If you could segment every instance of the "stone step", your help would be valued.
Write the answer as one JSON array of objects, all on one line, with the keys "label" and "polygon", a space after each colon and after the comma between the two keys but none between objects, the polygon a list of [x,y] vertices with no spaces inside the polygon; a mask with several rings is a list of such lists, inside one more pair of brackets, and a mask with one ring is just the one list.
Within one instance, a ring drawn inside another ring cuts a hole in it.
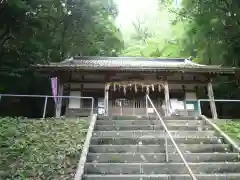
[{"label": "stone step", "polygon": [[[163,137],[167,136],[166,132],[162,131],[152,130],[136,130],[134,131],[94,131],[93,136],[94,137],[113,137],[111,138],[117,137],[121,137],[126,138],[130,137],[134,138],[149,137],[155,138],[158,137]],[[170,132],[173,137],[183,136],[186,137],[214,137],[214,131],[172,131]]]},{"label": "stone step", "polygon": [[[91,142],[91,144],[96,145],[106,144],[119,145],[124,145],[128,144],[135,145],[137,144],[142,145],[140,144],[147,145],[162,145],[162,147],[165,143],[165,138],[163,137],[157,137],[153,138],[151,137],[131,138],[123,138],[115,137],[117,138],[107,137],[92,137]],[[174,138],[175,142],[181,144],[199,144],[199,148],[201,145],[202,144],[222,144],[222,139],[217,137],[213,137],[209,138],[205,137],[179,137],[179,136]],[[171,144],[170,139],[168,142],[169,146]]]},{"label": "stone step", "polygon": [[[90,145],[89,152],[94,153],[135,153],[164,153],[165,151],[165,146],[161,145]],[[186,153],[189,152],[195,153],[212,152],[230,152],[231,149],[229,144],[200,144],[202,145],[196,144],[178,144],[179,147],[181,151]],[[177,152],[175,147],[173,145],[169,145],[167,150],[171,153],[172,152]]]},{"label": "stone step", "polygon": [[[105,131],[122,130],[163,130],[163,126],[161,125],[113,125],[96,125],[94,130]],[[168,126],[168,129],[171,130],[184,130],[193,131],[200,130],[200,126],[194,126],[196,125],[191,126],[173,125],[172,126]],[[208,128],[203,128],[203,130],[208,130]]]},{"label": "stone step", "polygon": [[125,119],[134,120],[148,120],[152,119],[152,120],[156,119],[156,116],[100,116],[99,115],[98,120],[127,120]]},{"label": "stone step", "polygon": [[[83,180],[192,180],[189,174],[174,174],[170,175],[162,174],[151,175],[135,174],[127,175],[85,175],[83,178]],[[240,180],[240,174],[235,174],[231,173],[233,174],[195,174],[197,180]]]},{"label": "stone step", "polygon": [[174,116],[163,116],[162,118],[165,120],[191,120],[202,119],[198,116],[176,116],[172,115]]},{"label": "stone step", "polygon": [[[160,121],[158,120],[97,120],[96,123],[96,125],[123,125],[127,126],[132,125],[162,125]],[[177,126],[175,125],[182,126],[197,126],[201,124],[201,120],[167,120],[163,122],[165,122],[167,126]]]},{"label": "stone step", "polygon": [[[166,154],[164,153],[89,153],[88,156],[87,160],[88,162],[99,163],[157,163],[166,162]],[[236,153],[184,153],[184,156],[187,162],[195,162],[193,163],[200,162],[221,162],[221,161],[225,162],[229,161],[230,162],[238,161],[238,154]],[[182,160],[178,153],[169,153],[169,162],[177,162],[181,163],[183,161]]]},{"label": "stone step", "polygon": [[[127,120],[125,119],[132,120],[154,120],[158,117],[156,116],[98,116],[98,120]],[[199,117],[191,116],[170,116],[168,117],[162,116],[163,119],[170,120],[175,120],[173,119],[182,120],[189,120],[200,119]]]},{"label": "stone step", "polygon": [[[187,174],[188,172],[186,168],[183,163],[128,163],[86,163],[85,172],[87,174]],[[221,173],[233,173],[240,172],[240,162],[211,162],[209,163],[188,163],[193,173],[204,173],[208,174]]]}]

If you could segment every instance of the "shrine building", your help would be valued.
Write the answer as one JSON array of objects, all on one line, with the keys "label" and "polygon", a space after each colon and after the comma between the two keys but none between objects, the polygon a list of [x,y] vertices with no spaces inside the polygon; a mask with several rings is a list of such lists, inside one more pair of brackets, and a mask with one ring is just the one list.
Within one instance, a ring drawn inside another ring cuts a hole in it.
[{"label": "shrine building", "polygon": [[[198,105],[197,101],[199,97],[197,91],[202,87],[206,88],[206,94],[209,99],[214,99],[212,80],[218,76],[223,76],[234,77],[236,73],[236,68],[211,65],[204,65],[195,63],[190,60],[182,58],[155,58],[133,57],[74,57],[58,63],[42,64],[35,65],[34,68],[38,71],[46,74],[50,77],[57,77],[58,81],[58,96],[69,96],[94,97],[94,112],[100,115],[111,116],[119,115],[130,116],[141,116],[153,113],[151,109],[146,108],[146,102],[145,95],[148,94],[158,111],[165,116],[170,116],[174,114],[185,116],[198,115]],[[74,98],[65,98],[58,101],[58,108],[56,113],[62,116],[88,116],[91,110],[91,100],[82,100]],[[213,119],[217,119],[217,114],[215,102],[211,100],[210,105]]]}]

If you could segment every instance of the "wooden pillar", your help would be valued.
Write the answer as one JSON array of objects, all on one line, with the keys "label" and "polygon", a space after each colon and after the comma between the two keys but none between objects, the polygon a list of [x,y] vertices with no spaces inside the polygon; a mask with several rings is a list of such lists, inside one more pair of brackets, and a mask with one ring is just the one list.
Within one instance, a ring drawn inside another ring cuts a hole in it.
[{"label": "wooden pillar", "polygon": [[[136,114],[135,111],[136,106],[135,108],[136,104],[135,97],[135,94],[133,94],[133,108],[132,106],[133,110],[133,116],[137,115]],[[133,93],[134,93],[134,92],[133,91]]]},{"label": "wooden pillar", "polygon": [[[63,98],[62,97],[58,97],[57,100],[56,104],[55,108],[56,106],[55,110],[55,114],[56,118],[60,118],[61,114],[62,104],[62,100]],[[58,87],[59,87],[58,90],[58,94],[56,95],[60,96],[63,96],[64,86],[61,82]]]},{"label": "wooden pillar", "polygon": [[[70,82],[66,84],[67,90],[67,94],[65,95],[70,96],[71,87],[71,83],[70,83],[72,79],[72,76],[73,72],[72,72],[68,74],[68,78],[65,80],[68,82]],[[65,115],[69,114],[68,113],[69,106],[70,100],[70,98],[66,98],[65,103],[66,107],[65,108]]]},{"label": "wooden pillar", "polygon": [[107,82],[105,85],[105,91],[104,100],[104,104],[105,116],[108,116],[108,108],[109,94],[109,86],[110,86]]},{"label": "wooden pillar", "polygon": [[[80,86],[80,97],[84,96],[83,95],[84,86],[83,82]],[[83,104],[83,99],[80,98],[79,101],[80,99],[80,109],[85,107],[83,107],[84,102]],[[82,76],[82,81],[84,81],[84,76]]]},{"label": "wooden pillar", "polygon": [[136,101],[134,96],[133,103],[133,116],[137,115],[136,114]]},{"label": "wooden pillar", "polygon": [[[83,95],[83,84],[81,84],[80,89],[79,96],[82,97]],[[80,109],[83,108],[84,108],[83,105],[83,99],[79,98],[80,103],[79,106],[80,104]]]},{"label": "wooden pillar", "polygon": [[184,107],[184,113],[186,117],[188,114],[187,108],[187,104],[186,91],[186,87],[183,85],[182,87],[184,95],[184,99],[183,103]]},{"label": "wooden pillar", "polygon": [[168,81],[165,81],[164,84],[164,88],[165,100],[166,116],[170,116],[171,115],[170,112],[170,103],[169,90]]},{"label": "wooden pillar", "polygon": [[212,116],[213,119],[217,119],[218,118],[217,114],[216,105],[214,99],[214,94],[212,84],[212,79],[210,79],[207,86],[208,92],[208,96],[210,100],[210,105]]}]

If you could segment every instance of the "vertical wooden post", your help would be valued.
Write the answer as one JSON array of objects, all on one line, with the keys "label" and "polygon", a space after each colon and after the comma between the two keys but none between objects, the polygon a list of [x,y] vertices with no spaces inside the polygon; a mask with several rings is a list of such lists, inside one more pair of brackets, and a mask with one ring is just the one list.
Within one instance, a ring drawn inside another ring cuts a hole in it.
[{"label": "vertical wooden post", "polygon": [[186,117],[188,115],[187,106],[187,102],[186,93],[186,89],[184,85],[182,87],[184,95],[184,99],[183,103],[184,107],[184,113]]},{"label": "vertical wooden post", "polygon": [[[162,100],[160,95],[162,87],[161,86],[163,85],[159,84],[158,83],[158,88],[157,86],[159,94],[157,99],[158,103],[158,109],[161,110],[162,108]],[[157,78],[157,80],[158,80],[158,79]]]},{"label": "vertical wooden post", "polygon": [[136,104],[135,97],[135,93],[133,96],[133,115],[134,117],[136,113],[135,112]]},{"label": "vertical wooden post", "polygon": [[[68,88],[67,95],[68,96],[70,96],[71,86],[71,85],[70,81],[71,83],[72,77],[73,72],[70,72],[68,75],[68,79],[67,77],[66,81],[69,82],[67,85],[67,90]],[[69,106],[70,100],[70,98],[66,98],[65,103],[66,107],[65,108],[65,115],[69,114],[68,113]]]},{"label": "vertical wooden post", "polygon": [[[56,118],[60,118],[61,114],[62,104],[62,100],[63,98],[62,97],[58,97],[57,99],[55,112]],[[59,85],[58,94],[58,96],[63,96],[64,86],[61,82]]]},{"label": "vertical wooden post", "polygon": [[[79,96],[82,97],[83,95],[83,91],[84,85],[82,84],[80,85],[80,89]],[[83,106],[84,102],[83,104],[83,99],[79,98],[78,100],[81,102],[79,103],[80,109],[84,108],[84,104]]]},{"label": "vertical wooden post", "polygon": [[170,103],[169,90],[168,81],[166,81],[164,82],[164,86],[165,100],[166,112],[166,116],[170,116]]},{"label": "vertical wooden post", "polygon": [[218,118],[217,114],[216,105],[214,99],[214,94],[212,84],[212,79],[210,79],[207,86],[208,92],[208,96],[210,100],[210,105],[212,116],[213,119],[217,119]]},{"label": "vertical wooden post", "polygon": [[[184,112],[185,116],[188,116],[187,106],[186,97],[184,99],[184,103],[183,101],[184,105]],[[185,94],[185,96],[186,96],[186,95]]]},{"label": "vertical wooden post", "polygon": [[109,85],[107,82],[105,85],[105,91],[104,102],[105,116],[108,116],[108,108],[109,94]]},{"label": "vertical wooden post", "polygon": [[[147,95],[145,99],[146,99],[146,116],[148,116],[148,107],[149,109],[148,104],[148,100]],[[149,86],[147,84],[146,89],[146,93],[149,97]]]},{"label": "vertical wooden post", "polygon": [[[80,86],[80,97],[84,96],[83,95],[84,86],[83,82]],[[79,101],[80,99],[80,109],[83,108],[83,103],[84,105],[83,101],[84,100],[80,98]],[[84,76],[82,76],[82,81],[84,81]]]}]

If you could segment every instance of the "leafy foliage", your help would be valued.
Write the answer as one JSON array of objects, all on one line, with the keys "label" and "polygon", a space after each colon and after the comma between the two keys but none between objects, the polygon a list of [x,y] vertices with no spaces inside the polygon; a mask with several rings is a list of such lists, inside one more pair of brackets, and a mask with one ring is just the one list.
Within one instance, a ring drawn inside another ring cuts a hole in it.
[{"label": "leafy foliage", "polygon": [[222,122],[216,124],[222,129],[220,130],[222,130],[230,136],[235,139],[240,141],[240,122],[238,121],[232,120],[234,121]]},{"label": "leafy foliage", "polygon": [[[58,62],[68,57],[78,55],[97,55],[116,56],[122,48],[123,44],[119,30],[115,27],[114,20],[117,14],[116,7],[113,1],[103,0],[51,0],[47,1],[43,0],[32,0],[26,1],[18,0],[0,1],[0,71],[1,87],[2,91],[13,91],[17,92],[24,91],[12,87],[12,85],[20,81],[23,76],[29,77],[35,75],[27,69],[30,65],[38,63]],[[26,91],[28,91],[30,82],[28,80],[24,85]]]},{"label": "leafy foliage", "polygon": [[[220,64],[232,66],[239,66],[239,39],[240,23],[239,19],[240,13],[240,5],[238,0],[222,0],[218,1],[214,0],[197,0],[193,1],[183,0],[181,2],[181,6],[177,8],[173,5],[173,0],[159,0],[159,6],[158,19],[167,19],[170,26],[167,31],[163,28],[168,26],[161,21],[164,26],[159,26],[155,21],[150,25],[143,21],[138,21],[136,30],[131,39],[127,44],[126,49],[123,53],[129,55],[136,53],[145,56],[190,57],[190,56],[196,61],[206,64]],[[134,42],[134,38],[136,39],[137,36],[138,43]],[[144,41],[138,41],[144,38]]]},{"label": "leafy foliage", "polygon": [[19,118],[1,118],[0,121],[0,164],[0,179],[13,180],[37,179],[52,180],[63,180],[72,179],[75,173],[77,164],[80,157],[81,151],[85,138],[86,130],[88,126],[86,120],[67,120],[69,121],[51,119],[42,121],[43,120],[30,120]]},{"label": "leafy foliage", "polygon": [[[114,21],[118,12],[114,0],[29,0],[0,0],[0,89],[1,93],[24,94],[51,94],[49,79],[28,68],[34,64],[42,64],[52,62],[59,62],[69,57],[79,55],[92,56],[96,55],[115,56],[119,54],[123,47],[123,43],[120,31],[116,27]],[[28,104],[29,108],[31,110],[31,104]],[[10,111],[14,111],[13,107]],[[37,106],[42,108],[41,105]]]},{"label": "leafy foliage", "polygon": [[[196,0],[192,1],[188,0],[181,0],[181,5],[177,7],[173,5],[174,0],[159,0],[159,7],[156,19],[156,21],[150,20],[150,25],[148,21],[137,21],[137,25],[133,34],[130,34],[131,38],[126,41],[124,50],[122,54],[126,56],[166,57],[190,57],[194,62],[210,65],[222,65],[239,67],[240,63],[239,55],[240,51],[240,4],[238,0]],[[214,82],[215,97],[219,99],[240,99],[239,83],[234,78],[217,77]],[[222,117],[232,115],[232,117],[240,117],[235,103],[217,103],[218,112]],[[169,23],[164,23],[164,19]]]},{"label": "leafy foliage", "polygon": [[[192,1],[182,0],[182,8],[175,13],[181,14],[178,17],[178,23],[182,23],[185,24],[185,32],[182,37],[182,42],[184,42],[184,52],[187,53],[195,59],[204,64],[232,66],[239,67],[240,63],[239,56],[240,23],[239,19],[240,11],[240,3],[236,0],[222,0],[218,1],[212,0],[200,0]],[[215,78],[215,92],[216,98],[235,99],[239,99],[239,86],[236,80],[237,79]],[[239,115],[236,104],[232,103],[225,104],[219,107],[221,114],[230,114],[234,117],[239,117]]]},{"label": "leafy foliage", "polygon": [[133,22],[133,29],[134,29],[133,33],[129,34],[130,38],[126,39],[125,48],[122,54],[125,56],[134,56],[157,57],[177,57],[181,56],[182,52],[180,45],[180,41],[179,36],[183,33],[182,26],[179,24],[171,25],[175,22],[176,14],[171,12],[172,6],[172,0],[159,0],[159,7],[156,13],[155,17],[149,17],[150,19],[146,19],[140,15],[138,16],[136,21]]}]

